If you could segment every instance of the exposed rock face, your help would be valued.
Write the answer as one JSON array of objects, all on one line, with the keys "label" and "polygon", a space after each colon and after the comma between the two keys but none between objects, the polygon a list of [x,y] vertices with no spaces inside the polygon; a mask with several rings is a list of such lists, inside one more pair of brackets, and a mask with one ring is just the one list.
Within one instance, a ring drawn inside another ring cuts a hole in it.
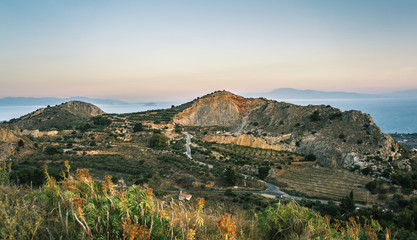
[{"label": "exposed rock face", "polygon": [[217,92],[199,100],[198,104],[194,104],[190,107],[181,112],[173,120],[178,124],[190,126],[222,126],[231,127],[239,124],[242,120],[242,118],[247,111],[256,101],[256,99],[247,99],[240,96],[234,95],[228,92]]},{"label": "exposed rock face", "polygon": [[20,138],[18,137],[19,131],[19,130],[16,126],[7,124],[0,124],[0,162],[2,162],[8,159],[14,152],[16,148],[17,142]]},{"label": "exposed rock face", "polygon": [[202,138],[203,141],[216,142],[225,144],[229,144],[233,143],[234,144],[252,147],[256,148],[271,149],[279,151],[284,150],[291,151],[295,150],[295,147],[287,146],[283,144],[275,144],[267,140],[271,140],[267,138],[254,137],[256,136],[245,134],[241,134],[237,136],[219,135],[207,135]]},{"label": "exposed rock face", "polygon": [[26,129],[22,131],[22,135],[29,135],[33,137],[51,136],[56,136],[59,132],[55,130],[56,131],[46,131],[32,130],[28,130]]},{"label": "exposed rock face", "polygon": [[342,112],[338,109],[330,106],[318,105],[301,106],[259,98],[260,99],[248,99],[223,91],[210,94],[195,101],[192,106],[177,114],[174,118],[175,123],[188,126],[220,126],[229,128],[229,134],[214,134],[205,136],[202,140],[229,143],[269,149],[293,151],[304,154],[314,154],[317,158],[319,163],[324,166],[346,166],[354,164],[361,164],[368,157],[378,157],[384,160],[397,158],[398,146],[390,136],[381,132],[370,116],[359,111],[350,111]]},{"label": "exposed rock face", "polygon": [[83,102],[81,101],[70,101],[57,106],[65,109],[74,114],[82,114],[90,116],[97,116],[105,114],[105,112],[98,107],[92,104]]},{"label": "exposed rock face", "polygon": [[45,130],[49,130],[53,128],[62,129],[70,128],[75,125],[79,124],[83,122],[91,117],[98,116],[106,113],[96,106],[95,105],[79,101],[70,101],[57,106],[44,108],[39,109],[32,113],[25,115],[18,119],[11,122],[23,129],[30,129],[34,130],[37,129],[42,131]]},{"label": "exposed rock face", "polygon": [[6,124],[0,124],[0,143],[3,142],[8,142],[17,141],[20,139],[16,136],[19,134],[19,130],[17,126]]}]

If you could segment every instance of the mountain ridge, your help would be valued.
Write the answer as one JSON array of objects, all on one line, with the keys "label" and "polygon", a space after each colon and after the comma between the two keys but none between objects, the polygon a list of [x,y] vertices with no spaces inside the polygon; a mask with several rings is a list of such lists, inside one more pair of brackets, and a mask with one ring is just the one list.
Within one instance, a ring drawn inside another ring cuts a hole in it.
[{"label": "mountain ridge", "polygon": [[[353,110],[343,112],[328,105],[315,105],[303,106],[261,98],[245,98],[226,91],[218,91],[198,99],[188,108],[177,114],[172,121],[183,126],[197,126],[201,127],[220,126],[227,127],[227,134],[213,134],[202,138],[211,141],[232,143],[254,147],[289,150],[304,154],[314,154],[321,165],[334,167],[339,166],[349,166],[355,164],[366,165],[368,158],[380,158],[386,161],[398,157],[398,144],[387,134],[383,133],[368,114]],[[242,135],[251,135],[254,137],[242,137]]]},{"label": "mountain ridge", "polygon": [[62,129],[65,128],[69,128],[82,124],[83,122],[91,117],[98,116],[105,114],[105,112],[98,107],[92,104],[80,101],[69,101],[56,106],[51,107],[41,108],[31,113],[25,115],[17,119],[10,120],[10,123],[12,123],[23,129],[35,129],[44,130],[52,128]]}]

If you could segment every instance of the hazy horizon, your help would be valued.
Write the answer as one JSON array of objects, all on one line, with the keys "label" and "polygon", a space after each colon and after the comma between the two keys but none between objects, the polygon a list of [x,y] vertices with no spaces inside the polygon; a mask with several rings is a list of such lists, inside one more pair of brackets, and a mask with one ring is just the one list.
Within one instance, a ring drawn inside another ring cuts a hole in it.
[{"label": "hazy horizon", "polygon": [[[215,91],[228,91],[234,94],[240,95],[246,97],[265,97],[269,98],[271,96],[264,96],[261,94],[270,94],[274,91],[278,90],[287,89],[298,91],[303,95],[302,91],[314,91],[326,93],[339,93],[360,94],[364,94],[375,95],[375,98],[389,98],[388,94],[399,92],[406,91],[417,91],[417,89],[401,89],[397,91],[379,92],[364,92],[344,91],[340,90],[336,91],[326,91],[311,89],[282,88],[276,88],[263,91],[255,92],[244,91],[240,92],[235,92],[228,89],[218,89],[213,91],[205,92],[199,95],[195,93],[190,93],[189,95],[169,98],[169,96],[163,99],[159,99],[154,97],[144,98],[140,96],[127,98],[123,97],[117,97],[100,96],[96,97],[92,96],[30,96],[8,96],[0,97],[0,99],[11,98],[35,98],[39,99],[46,98],[69,99],[80,99],[87,98],[85,99],[110,100],[121,101],[127,103],[149,103],[154,102],[158,103],[171,102],[176,102],[189,101],[198,97],[211,93]],[[300,100],[304,99],[307,100],[314,100],[314,98],[307,98],[301,97]],[[280,96],[279,100],[288,100],[288,98],[281,98]],[[401,98],[401,96],[394,96],[397,98]],[[410,98],[407,96],[403,98]],[[353,96],[352,99],[356,99]],[[387,94],[385,97],[384,94]]]},{"label": "hazy horizon", "polygon": [[[258,93],[250,96],[245,94],[241,95],[248,97],[266,97],[266,98],[305,106],[310,104],[317,105],[324,104],[339,108],[344,111],[349,110],[358,110],[371,115],[377,125],[385,132],[394,133],[394,132],[409,133],[417,133],[417,127],[414,122],[417,122],[417,97],[412,94],[404,95],[402,94],[384,95],[376,95],[376,97],[349,95],[352,98],[310,98],[307,92],[306,98],[294,98],[292,94],[285,96],[292,96],[288,99],[282,98],[285,94],[285,90],[283,95],[267,94]],[[155,109],[160,109],[169,108],[173,105],[177,105],[185,103],[195,98],[191,98],[183,101],[154,101],[157,105],[150,105],[144,104],[151,101],[131,102],[127,104],[109,99],[86,99],[82,97],[75,97],[80,100],[95,104],[108,113],[125,113],[145,111]],[[42,101],[37,100],[23,101],[26,104],[11,104],[13,100],[8,104],[8,101],[0,102],[0,121],[20,117],[47,105],[52,106],[72,99],[66,99],[60,98],[58,99],[46,99]],[[295,90],[296,96],[302,96],[305,92]],[[340,96],[346,96],[346,94],[340,94]],[[332,94],[329,96],[336,96]]]},{"label": "hazy horizon", "polygon": [[217,90],[226,89],[235,93],[260,92],[278,88],[288,88],[369,93],[377,93],[417,88],[417,31],[417,2],[409,0],[395,1],[309,1],[305,0],[285,1],[212,1],[208,2],[192,1],[160,1],[156,2],[132,1],[60,1],[45,0],[41,1],[0,1],[0,29],[3,33],[0,42],[0,97],[59,97],[82,96],[128,100],[147,99],[151,101],[193,98]]}]

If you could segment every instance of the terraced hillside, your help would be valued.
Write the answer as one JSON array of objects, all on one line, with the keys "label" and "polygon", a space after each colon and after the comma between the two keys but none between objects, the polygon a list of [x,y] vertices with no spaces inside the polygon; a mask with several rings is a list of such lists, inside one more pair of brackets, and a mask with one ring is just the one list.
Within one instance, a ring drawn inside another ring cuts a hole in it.
[{"label": "terraced hillside", "polygon": [[272,179],[283,189],[296,191],[309,197],[339,200],[343,197],[349,195],[350,191],[353,191],[355,200],[365,203],[375,199],[371,196],[368,192],[365,186],[371,179],[366,176],[344,170],[337,169],[321,168],[315,167],[311,164],[294,165],[285,170],[280,171],[279,175]]},{"label": "terraced hillside", "polygon": [[152,121],[156,123],[169,123],[174,117],[176,115],[185,109],[190,107],[195,100],[192,101],[178,106],[172,106],[171,108],[165,109],[150,110],[142,112],[128,113],[118,115],[121,117],[125,117],[130,121]]}]

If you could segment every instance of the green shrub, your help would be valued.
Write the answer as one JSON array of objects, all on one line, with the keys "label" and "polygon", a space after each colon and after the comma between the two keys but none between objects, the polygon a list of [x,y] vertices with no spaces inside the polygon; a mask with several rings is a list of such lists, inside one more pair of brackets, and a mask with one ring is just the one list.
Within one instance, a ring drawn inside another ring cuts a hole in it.
[{"label": "green shrub", "polygon": [[365,175],[369,175],[373,173],[373,172],[372,168],[368,166],[369,167],[367,167],[363,169],[362,168],[362,173]]},{"label": "green shrub", "polygon": [[342,113],[341,112],[337,112],[337,113],[332,114],[330,117],[331,120],[338,119],[342,117]]},{"label": "green shrub", "polygon": [[282,204],[278,203],[273,206],[269,207],[259,215],[259,224],[261,231],[267,234],[268,239],[368,239],[372,236],[376,236],[378,233],[382,232],[382,228],[377,221],[372,219],[365,221],[366,226],[366,231],[359,221],[354,218],[350,218],[348,222],[339,221],[335,223],[331,223],[330,218],[322,216],[318,213],[305,207],[302,207],[293,201],[286,204]]},{"label": "green shrub", "polygon": [[18,147],[24,147],[24,143],[22,139],[21,138],[18,142]]},{"label": "green shrub", "polygon": [[353,191],[351,191],[349,195],[344,197],[340,200],[340,206],[341,212],[347,216],[350,216],[353,212],[355,209],[355,202],[353,196]]},{"label": "green shrub", "polygon": [[105,117],[101,116],[97,116],[92,118],[94,125],[107,126],[109,126],[112,122],[111,120]]},{"label": "green shrub", "polygon": [[232,190],[233,189],[227,189],[224,194],[227,196],[236,196],[235,192],[234,194]]},{"label": "green shrub", "polygon": [[136,123],[133,128],[134,133],[135,132],[139,132],[144,130],[142,123]]},{"label": "green shrub", "polygon": [[177,133],[181,133],[182,131],[182,127],[180,125],[176,124],[174,128],[174,131]]},{"label": "green shrub", "polygon": [[44,150],[45,153],[49,155],[60,154],[64,153],[63,152],[63,149],[61,147],[57,146],[53,146],[49,145],[50,146],[47,146]]},{"label": "green shrub", "polygon": [[305,161],[315,161],[316,160],[316,156],[313,154],[307,154],[309,155],[305,156]]},{"label": "green shrub", "polygon": [[310,120],[313,121],[320,121],[321,119],[320,112],[317,110],[313,112],[311,116],[310,114]]},{"label": "green shrub", "polygon": [[235,171],[234,169],[233,171],[233,168],[229,166],[229,167],[226,168],[225,177],[225,181],[227,185],[235,185],[235,184],[237,180],[237,175]]},{"label": "green shrub", "polygon": [[371,181],[366,184],[366,188],[373,194],[376,194],[376,190],[378,185],[377,182],[378,181],[373,180],[375,181]]},{"label": "green shrub", "polygon": [[259,167],[258,174],[258,178],[262,180],[264,180],[268,175],[270,168],[269,166],[265,166],[263,167]]},{"label": "green shrub", "polygon": [[85,132],[92,128],[92,126],[90,124],[86,123],[81,125],[77,128],[82,132]]},{"label": "green shrub", "polygon": [[166,148],[168,145],[168,138],[165,136],[159,133],[155,133],[151,138],[149,141],[149,146],[153,148]]}]

